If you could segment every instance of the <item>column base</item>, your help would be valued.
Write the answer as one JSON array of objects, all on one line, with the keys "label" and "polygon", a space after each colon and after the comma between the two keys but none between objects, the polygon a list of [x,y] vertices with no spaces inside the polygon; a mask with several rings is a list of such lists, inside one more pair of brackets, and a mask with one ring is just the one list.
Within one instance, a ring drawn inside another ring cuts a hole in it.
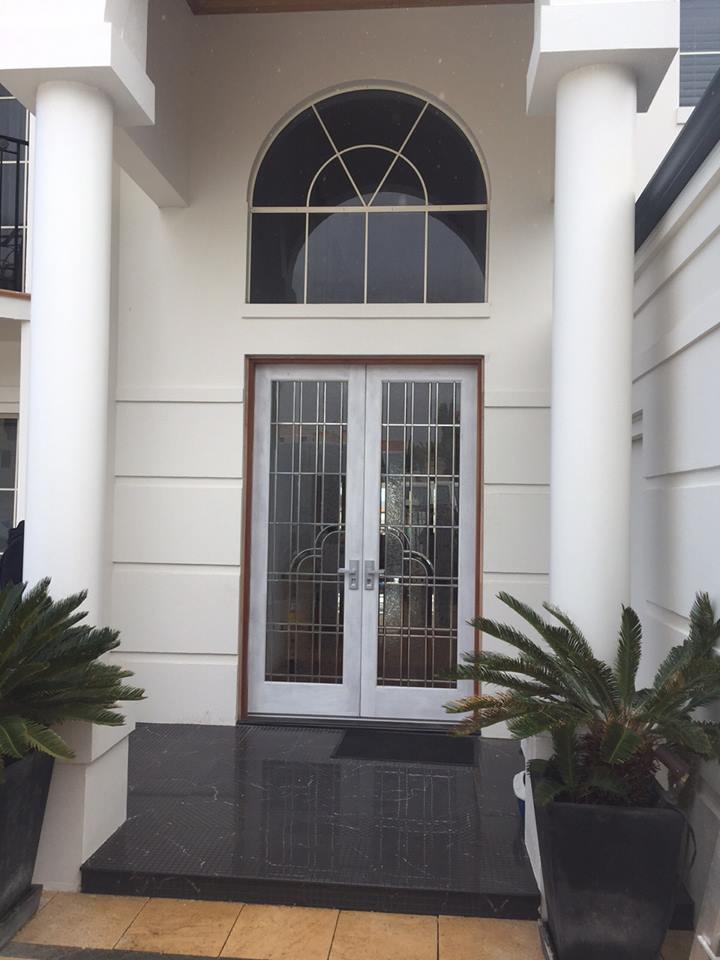
[{"label": "column base", "polygon": [[56,762],[51,784],[33,880],[55,890],[75,891],[80,889],[80,866],[127,818],[127,781],[128,735],[114,744],[107,751],[88,763],[68,763]]}]

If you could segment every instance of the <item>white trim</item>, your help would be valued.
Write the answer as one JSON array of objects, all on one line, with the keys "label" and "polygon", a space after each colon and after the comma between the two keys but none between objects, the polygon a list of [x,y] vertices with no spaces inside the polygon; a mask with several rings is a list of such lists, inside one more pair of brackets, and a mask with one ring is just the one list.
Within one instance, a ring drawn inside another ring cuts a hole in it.
[{"label": "white trim", "polygon": [[[377,686],[378,597],[376,577],[374,589],[366,588],[363,574],[366,560],[374,560],[376,571],[379,564],[379,486],[381,447],[381,385],[386,380],[460,382],[461,412],[459,459],[460,497],[458,605],[457,618],[458,655],[474,648],[474,632],[468,621],[475,613],[475,517],[477,498],[476,444],[478,407],[476,367],[443,366],[441,362],[430,365],[362,365],[276,364],[259,367],[256,375],[253,468],[253,530],[250,565],[248,652],[248,704],[251,715],[334,716],[448,722],[443,706],[448,700],[471,692],[472,684],[464,681],[453,688]],[[266,622],[270,447],[269,417],[272,381],[281,380],[344,380],[347,384],[347,437],[345,566],[357,561],[360,583],[354,591],[345,580],[343,684],[276,682],[266,680]]]},{"label": "white trim", "polygon": [[350,304],[270,304],[248,303],[242,305],[242,319],[280,319],[289,321],[293,320],[320,319],[350,320],[363,319],[368,320],[414,318],[421,320],[460,319],[483,319],[491,317],[491,305],[487,303],[462,303],[438,304],[434,303]]},{"label": "white trim", "polygon": [[[488,204],[431,204],[424,204],[385,205],[373,207],[369,205],[343,206],[324,206],[310,205],[306,206],[272,207],[266,206],[252,207],[250,213],[257,214],[288,213],[303,214],[307,213],[316,214],[339,213],[361,215],[367,213],[414,213],[471,212],[487,212]],[[332,157],[330,163],[336,158]]]}]

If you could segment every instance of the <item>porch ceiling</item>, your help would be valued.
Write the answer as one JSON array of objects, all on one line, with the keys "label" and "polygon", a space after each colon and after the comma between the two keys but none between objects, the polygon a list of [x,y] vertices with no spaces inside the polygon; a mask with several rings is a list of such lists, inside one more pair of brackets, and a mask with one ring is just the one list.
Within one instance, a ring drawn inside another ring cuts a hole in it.
[{"label": "porch ceiling", "polygon": [[187,0],[194,15],[304,11],[317,10],[333,10],[441,6],[496,4],[513,4],[531,2],[533,0],[479,0],[442,0]]}]

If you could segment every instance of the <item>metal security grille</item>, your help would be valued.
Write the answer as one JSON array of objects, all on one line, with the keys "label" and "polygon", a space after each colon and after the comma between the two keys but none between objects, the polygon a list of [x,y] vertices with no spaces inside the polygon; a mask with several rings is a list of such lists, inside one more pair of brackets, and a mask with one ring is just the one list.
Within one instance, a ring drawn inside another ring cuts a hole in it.
[{"label": "metal security grille", "polygon": [[343,656],[344,576],[338,572],[345,564],[345,512],[347,444],[347,382],[287,380],[272,382],[270,455],[266,680],[342,684]]},{"label": "metal security grille", "polygon": [[693,106],[698,103],[716,72],[720,69],[720,2],[716,0],[681,0],[680,82],[680,105],[685,106]]},{"label": "metal security grille", "polygon": [[382,448],[380,490],[380,566],[385,569],[379,585],[378,684],[423,687],[455,687],[447,675],[457,662],[457,621],[459,510],[460,384],[456,382],[387,382],[382,387]]}]

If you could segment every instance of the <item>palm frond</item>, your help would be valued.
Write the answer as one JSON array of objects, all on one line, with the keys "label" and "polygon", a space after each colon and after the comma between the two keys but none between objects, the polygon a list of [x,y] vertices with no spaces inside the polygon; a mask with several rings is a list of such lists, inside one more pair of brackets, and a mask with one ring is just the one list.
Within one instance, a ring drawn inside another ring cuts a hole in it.
[{"label": "palm frond", "polygon": [[121,725],[125,720],[117,708],[120,702],[143,699],[144,691],[125,682],[133,674],[117,664],[99,659],[118,646],[118,633],[108,628],[95,628],[85,623],[86,613],[81,608],[86,598],[84,592],[55,601],[49,595],[49,580],[43,580],[29,590],[23,585],[6,588],[0,592],[0,767],[3,757],[18,759],[31,750],[39,750],[56,757],[69,758],[72,754],[60,735],[50,727],[68,720],[81,720],[106,725]]},{"label": "palm frond", "polygon": [[615,675],[621,704],[625,707],[631,706],[635,696],[635,685],[641,657],[642,635],[642,629],[639,618],[632,608],[623,605],[621,623],[618,639],[618,648],[615,666]]}]

